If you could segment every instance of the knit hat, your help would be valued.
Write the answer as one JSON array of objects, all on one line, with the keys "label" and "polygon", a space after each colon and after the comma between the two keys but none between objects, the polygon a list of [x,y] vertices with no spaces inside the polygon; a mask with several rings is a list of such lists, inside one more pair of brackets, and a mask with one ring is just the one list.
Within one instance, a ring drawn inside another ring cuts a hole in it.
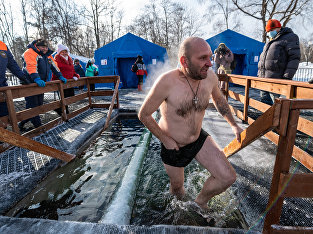
[{"label": "knit hat", "polygon": [[277,28],[281,28],[281,24],[278,20],[274,19],[270,19],[270,21],[269,19],[266,25],[266,32],[268,32],[272,30]]},{"label": "knit hat", "polygon": [[48,44],[47,40],[43,39],[38,39],[35,44],[37,45],[35,46],[48,46]]},{"label": "knit hat", "polygon": [[58,44],[57,54],[59,54],[61,51],[66,50],[69,54],[69,50],[67,46],[60,44]]}]

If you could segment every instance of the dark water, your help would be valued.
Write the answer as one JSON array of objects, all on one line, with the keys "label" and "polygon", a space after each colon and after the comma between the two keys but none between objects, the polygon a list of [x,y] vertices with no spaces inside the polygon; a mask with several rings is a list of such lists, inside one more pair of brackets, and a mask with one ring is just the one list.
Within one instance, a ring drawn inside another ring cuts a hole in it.
[{"label": "dark water", "polygon": [[[131,224],[136,225],[156,225],[160,224],[175,225],[210,226],[204,217],[193,210],[193,201],[200,191],[209,174],[204,168],[194,161],[185,168],[185,180],[186,198],[182,202],[169,194],[169,180],[162,163],[161,159],[159,155],[160,151],[160,147],[157,139],[154,136],[151,141],[148,153],[145,159],[139,184],[137,189],[137,193],[132,215]],[[209,215],[215,218],[215,227],[242,228],[248,228],[240,213],[238,206],[239,202],[233,194],[231,189],[228,190],[212,199],[209,203],[210,210]]]},{"label": "dark water", "polygon": [[142,125],[138,119],[118,119],[109,130],[103,132],[85,152],[83,155],[54,172],[47,178],[28,196],[16,207],[10,212],[9,216],[52,219],[57,220],[96,222],[102,217],[118,185],[124,174],[130,159],[131,154],[138,142],[142,133],[143,129]]}]

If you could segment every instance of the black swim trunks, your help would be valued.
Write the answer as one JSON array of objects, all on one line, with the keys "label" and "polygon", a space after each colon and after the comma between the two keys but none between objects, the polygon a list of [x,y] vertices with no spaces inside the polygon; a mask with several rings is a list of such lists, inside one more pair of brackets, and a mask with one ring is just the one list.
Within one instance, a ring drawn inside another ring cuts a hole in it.
[{"label": "black swim trunks", "polygon": [[161,157],[163,162],[168,165],[176,167],[184,167],[188,165],[201,149],[206,139],[209,134],[205,131],[202,128],[200,134],[196,141],[180,148],[179,149],[178,151],[174,149],[170,150],[165,148],[163,144],[161,142]]}]

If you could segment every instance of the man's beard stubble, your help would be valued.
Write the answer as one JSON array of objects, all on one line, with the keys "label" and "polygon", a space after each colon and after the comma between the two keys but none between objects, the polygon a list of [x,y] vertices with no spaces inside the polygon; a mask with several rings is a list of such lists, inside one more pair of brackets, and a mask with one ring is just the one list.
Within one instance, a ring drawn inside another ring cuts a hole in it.
[{"label": "man's beard stubble", "polygon": [[193,65],[194,64],[192,64],[188,62],[188,68],[186,68],[186,73],[187,73],[186,75],[191,78],[195,80],[202,80],[206,78],[208,76],[202,77],[201,75]]}]

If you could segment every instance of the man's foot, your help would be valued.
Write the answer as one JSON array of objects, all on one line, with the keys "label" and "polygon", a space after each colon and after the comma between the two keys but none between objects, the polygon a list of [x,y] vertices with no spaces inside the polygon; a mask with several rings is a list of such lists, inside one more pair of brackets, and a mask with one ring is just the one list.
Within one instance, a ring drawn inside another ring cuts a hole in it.
[{"label": "man's foot", "polygon": [[211,213],[208,207],[207,208],[203,208],[199,206],[196,202],[192,201],[188,201],[190,202],[187,202],[188,206],[188,210],[194,212],[195,212],[204,218],[205,218],[208,224],[208,226],[214,226],[215,224],[215,219],[209,214]]}]

